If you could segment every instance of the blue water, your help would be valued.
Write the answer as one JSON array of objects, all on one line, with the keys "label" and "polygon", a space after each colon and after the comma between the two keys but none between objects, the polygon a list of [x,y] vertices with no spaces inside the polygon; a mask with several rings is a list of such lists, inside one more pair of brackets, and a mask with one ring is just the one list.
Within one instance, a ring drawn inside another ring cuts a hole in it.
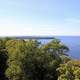
[{"label": "blue water", "polygon": [[[71,55],[71,57],[76,59],[80,59],[80,36],[56,36],[56,38],[60,39],[62,43],[63,43],[67,46],[69,46],[67,47],[71,50],[66,54],[69,54],[70,57]],[[42,40],[42,43],[46,43],[50,40]]]},{"label": "blue water", "polygon": [[80,59],[80,36],[61,36],[63,37],[58,37],[63,43],[69,47],[70,51],[67,53],[73,58]]}]

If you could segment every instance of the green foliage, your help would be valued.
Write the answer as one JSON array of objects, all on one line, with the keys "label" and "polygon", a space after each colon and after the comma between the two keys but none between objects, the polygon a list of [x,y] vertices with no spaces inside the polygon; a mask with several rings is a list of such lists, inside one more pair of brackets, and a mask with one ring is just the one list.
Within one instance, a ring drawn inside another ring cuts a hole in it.
[{"label": "green foliage", "polygon": [[19,65],[15,63],[12,63],[6,71],[6,74],[9,79],[10,80],[21,80],[23,76],[21,75],[22,73],[22,71]]},{"label": "green foliage", "polygon": [[26,74],[28,79],[31,80],[47,80],[45,79],[49,80],[53,80],[51,79],[56,80],[57,79],[56,68],[57,68],[59,64],[56,58],[55,60],[52,55],[53,54],[47,53],[46,54],[43,48],[42,50],[42,46],[40,47],[39,43],[33,40],[29,40],[31,41],[27,41],[26,44],[27,49],[25,50],[27,50],[25,60],[23,61],[24,65],[22,66],[24,66],[25,74]]},{"label": "green foliage", "polygon": [[6,50],[7,48],[9,58],[7,62],[9,67],[7,68],[6,72],[7,78],[8,76],[9,80],[25,80],[23,79],[24,77],[24,73],[22,67],[23,63],[22,65],[22,61],[25,56],[25,50],[26,46],[25,45],[25,41],[21,40],[9,40],[8,42],[7,40],[6,46]]},{"label": "green foliage", "polygon": [[63,44],[62,44],[60,40],[54,38],[54,39],[45,45],[44,44],[43,48],[45,51],[46,52],[47,52],[53,55],[53,57],[57,59],[59,62],[61,60],[63,63],[63,56],[66,56],[67,58],[66,53],[67,52],[69,51],[69,48]]},{"label": "green foliage", "polygon": [[[70,50],[65,45],[60,42],[60,40],[54,38],[53,40],[48,43],[43,45],[39,42],[36,40],[24,40],[14,39],[6,38],[5,40],[5,38],[0,40],[0,66],[1,64],[0,72],[1,70],[3,71],[2,74],[6,73],[5,74],[7,78],[8,77],[9,80],[57,80],[58,76],[56,69],[59,67],[60,63],[62,63],[62,61],[66,62],[70,60],[65,54],[65,53]],[[63,68],[67,65],[65,64],[61,66],[60,67],[58,70],[60,74],[59,75],[59,79],[62,80],[60,79],[64,78],[64,80],[68,80],[66,78],[68,77],[64,74],[66,71],[66,75],[68,73],[66,68]],[[74,79],[78,79],[79,77],[79,73],[80,75],[79,69],[77,70],[75,70],[74,74],[76,78]],[[7,62],[7,67],[5,66],[6,64],[6,60]],[[62,71],[61,69],[62,66]],[[72,67],[71,70],[72,72]],[[78,73],[77,75],[75,74]],[[0,79],[2,80],[1,77]],[[4,80],[6,80],[5,78]],[[63,57],[64,56],[66,57]],[[68,66],[67,67],[68,69]]]},{"label": "green foliage", "polygon": [[6,62],[8,58],[7,54],[7,50],[6,50],[4,45],[3,42],[4,44],[3,40],[0,40],[0,80],[4,80],[7,79],[5,75],[5,71],[7,67],[7,66]]},{"label": "green foliage", "polygon": [[[70,61],[67,63],[59,65],[61,66],[57,69],[59,73],[59,75],[58,80],[80,80],[80,65],[79,67],[80,64],[76,65],[74,65],[74,62]],[[76,62],[77,64],[77,61]]]}]

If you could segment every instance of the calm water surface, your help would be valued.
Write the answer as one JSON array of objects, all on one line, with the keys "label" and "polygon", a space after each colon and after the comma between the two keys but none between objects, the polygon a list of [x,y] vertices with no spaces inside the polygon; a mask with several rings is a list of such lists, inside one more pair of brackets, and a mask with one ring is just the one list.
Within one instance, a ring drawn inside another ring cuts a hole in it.
[{"label": "calm water surface", "polygon": [[[72,58],[79,59],[80,59],[80,36],[56,36],[56,38],[60,39],[62,43],[63,43],[68,46],[70,50],[67,54],[69,54]],[[43,39],[45,40],[39,40],[43,43],[46,43],[50,41],[51,40],[47,40]]]}]

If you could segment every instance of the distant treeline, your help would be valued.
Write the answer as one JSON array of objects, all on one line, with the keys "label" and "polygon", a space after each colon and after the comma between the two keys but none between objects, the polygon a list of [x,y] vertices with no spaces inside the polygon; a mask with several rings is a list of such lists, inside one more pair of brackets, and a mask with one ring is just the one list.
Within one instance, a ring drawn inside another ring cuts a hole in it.
[{"label": "distant treeline", "polygon": [[13,38],[15,39],[9,38],[3,38],[1,39],[0,40],[0,80],[80,80],[80,61],[76,60],[73,60],[66,54],[69,50],[70,49],[59,40],[55,38],[52,38],[54,39],[46,44],[43,44],[35,39],[23,40],[25,39],[19,39]]}]

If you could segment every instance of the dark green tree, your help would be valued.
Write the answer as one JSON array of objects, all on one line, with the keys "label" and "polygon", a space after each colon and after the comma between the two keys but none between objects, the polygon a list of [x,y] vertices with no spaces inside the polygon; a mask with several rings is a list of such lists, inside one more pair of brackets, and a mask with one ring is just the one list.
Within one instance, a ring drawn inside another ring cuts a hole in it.
[{"label": "dark green tree", "polygon": [[57,75],[56,70],[59,65],[59,63],[57,59],[53,57],[54,56],[50,53],[52,52],[48,52],[43,49],[43,45],[42,47],[41,45],[38,41],[34,40],[28,40],[30,41],[26,41],[26,56],[23,61],[24,65],[22,66],[24,66],[24,70],[26,77],[30,80],[57,80]]},{"label": "dark green tree", "polygon": [[7,80],[7,77],[5,75],[5,71],[7,68],[7,62],[8,56],[7,55],[7,51],[3,43],[4,43],[2,39],[0,39],[0,80]]}]

